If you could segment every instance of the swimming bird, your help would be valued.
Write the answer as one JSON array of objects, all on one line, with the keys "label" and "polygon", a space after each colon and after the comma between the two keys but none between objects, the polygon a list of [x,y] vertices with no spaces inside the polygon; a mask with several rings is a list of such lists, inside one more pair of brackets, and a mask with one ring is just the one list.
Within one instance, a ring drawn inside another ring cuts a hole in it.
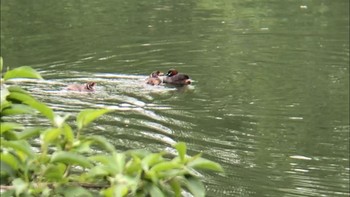
[{"label": "swimming bird", "polygon": [[87,82],[87,83],[82,85],[80,84],[71,84],[67,86],[67,90],[73,91],[86,92],[93,92],[95,91],[94,86],[97,84],[94,82]]},{"label": "swimming bird", "polygon": [[175,85],[186,85],[191,84],[191,81],[188,75],[181,73],[174,69],[170,69],[167,73],[165,77],[163,79],[163,83],[164,83]]},{"label": "swimming bird", "polygon": [[159,71],[156,71],[152,72],[146,80],[146,83],[152,85],[158,85],[162,83],[162,79],[163,78],[159,77],[164,75],[164,73],[162,73]]}]

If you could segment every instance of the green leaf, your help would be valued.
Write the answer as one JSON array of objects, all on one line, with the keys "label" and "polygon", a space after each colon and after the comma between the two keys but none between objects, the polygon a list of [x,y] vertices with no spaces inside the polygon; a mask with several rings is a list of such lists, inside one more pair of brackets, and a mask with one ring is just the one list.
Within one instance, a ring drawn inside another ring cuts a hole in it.
[{"label": "green leaf", "polygon": [[92,161],[99,162],[105,165],[111,163],[112,157],[108,155],[104,155],[98,154],[99,155],[94,155],[89,157],[90,160]]},{"label": "green leaf", "polygon": [[85,138],[81,139],[84,140],[90,140],[95,144],[99,145],[102,149],[103,148],[108,151],[113,153],[114,152],[116,151],[114,145],[113,145],[105,138],[101,136],[93,135],[94,136],[89,136]]},{"label": "green leaf", "polygon": [[167,161],[154,165],[151,169],[151,171],[155,171],[156,172],[170,170],[175,169],[179,169],[185,166],[181,165],[183,164],[176,163],[172,161]]},{"label": "green leaf", "polygon": [[16,172],[21,164],[18,157],[16,157],[12,154],[8,152],[2,152],[0,155],[1,162],[5,163],[6,164],[12,169]]},{"label": "green leaf", "polygon": [[73,143],[74,139],[74,134],[72,128],[66,123],[64,123],[63,126],[63,133],[65,136],[68,142]]},{"label": "green leaf", "polygon": [[5,190],[7,191],[3,191],[1,194],[1,197],[11,197],[15,196],[15,191],[13,190]]},{"label": "green leaf", "polygon": [[157,174],[157,178],[160,179],[167,179],[172,177],[176,177],[183,176],[183,175],[188,174],[188,170],[186,169],[169,169],[171,170],[163,171],[159,171]]},{"label": "green leaf", "polygon": [[117,168],[117,173],[119,173],[123,172],[125,164],[125,155],[121,153],[118,153],[114,155],[115,162],[116,162],[115,164]]},{"label": "green leaf", "polygon": [[49,164],[49,165],[45,171],[44,175],[47,179],[48,181],[59,182],[63,179],[63,176],[65,172],[66,168],[67,167],[63,164],[57,163],[59,164],[52,165],[54,164]]},{"label": "green leaf", "polygon": [[10,92],[14,92],[23,93],[28,95],[30,94],[19,86],[13,85],[12,85],[8,87],[8,89]]},{"label": "green leaf", "polygon": [[17,134],[18,139],[28,139],[34,136],[36,136],[40,134],[40,133],[43,129],[44,128],[40,128],[36,127],[37,128],[29,128],[22,131],[18,133]]},{"label": "green leaf", "polygon": [[1,134],[1,137],[3,137],[3,139],[8,140],[18,140],[17,132],[13,131],[14,130],[10,130]]},{"label": "green leaf", "polygon": [[91,197],[93,196],[91,192],[86,189],[80,186],[66,186],[68,187],[63,187],[59,188],[60,191],[58,192],[64,196],[84,197]]},{"label": "green leaf", "polygon": [[84,127],[88,125],[88,124],[109,111],[108,109],[98,109],[100,110],[92,109],[87,109],[80,112],[77,117],[77,124],[78,130],[80,130]]},{"label": "green leaf", "polygon": [[61,152],[56,152],[52,155],[51,160],[52,163],[54,163],[58,162],[66,164],[75,165],[81,166],[87,168],[91,168],[92,166],[91,162],[85,157],[81,155],[74,153],[70,152],[60,151]]},{"label": "green leaf", "polygon": [[112,186],[106,189],[104,189],[100,191],[100,195],[106,197],[116,197],[115,193],[114,195],[114,190],[116,186],[114,185],[112,185]]},{"label": "green leaf", "polygon": [[11,99],[19,101],[28,105],[37,110],[43,115],[53,122],[54,115],[53,110],[44,104],[40,102],[39,102],[29,95],[30,94],[19,92],[11,92],[9,96],[8,95],[8,99]]},{"label": "green leaf", "polygon": [[88,174],[90,177],[94,177],[94,178],[98,177],[102,177],[106,176],[110,174],[106,169],[105,166],[96,166],[89,170]]},{"label": "green leaf", "polygon": [[128,194],[128,189],[126,185],[122,185],[118,184],[120,185],[113,185],[110,187],[104,190],[101,190],[100,194],[102,195],[100,196],[111,197],[121,197],[126,196],[127,192]]},{"label": "green leaf", "polygon": [[1,105],[6,101],[6,97],[10,94],[9,90],[3,85],[1,83],[0,96],[1,100],[0,101],[1,101]]},{"label": "green leaf", "polygon": [[27,183],[21,179],[19,178],[15,179],[14,179],[12,183],[15,186],[16,196],[21,196],[19,195],[23,193],[27,190],[28,186],[28,183]]},{"label": "green leaf", "polygon": [[114,188],[114,192],[113,193],[115,197],[121,197],[125,196],[128,192],[128,188],[127,186],[123,184],[124,185],[119,184]]},{"label": "green leaf", "polygon": [[[11,103],[7,101],[12,101],[11,98],[12,97],[6,97],[9,96],[12,92],[22,93],[28,96],[28,92],[27,94],[24,90],[17,86],[3,87],[5,86],[1,85],[1,109],[2,111],[5,107],[8,108],[1,112],[4,115],[21,114],[21,112],[27,110],[25,109],[20,109],[24,107],[25,106],[17,106],[14,104],[11,105]],[[16,112],[9,112],[13,110]],[[19,111],[17,114],[16,111]]]},{"label": "green leaf", "polygon": [[48,129],[43,133],[41,137],[43,141],[43,143],[48,144],[54,141],[62,134],[62,130],[59,128],[50,128]]},{"label": "green leaf", "polygon": [[35,99],[27,93],[23,92],[10,92],[9,96],[8,94],[8,99],[12,101],[12,100],[16,100],[21,102],[24,103],[27,101],[32,101],[34,100],[35,102]]},{"label": "green leaf", "polygon": [[194,160],[189,162],[187,165],[190,167],[197,169],[213,170],[214,171],[223,172],[223,169],[220,164],[217,163],[203,158],[198,158]]},{"label": "green leaf", "polygon": [[[3,110],[11,106],[11,103],[6,100],[0,103],[0,107],[1,115],[5,115],[3,113]],[[1,91],[0,94],[2,94]]]},{"label": "green leaf", "polygon": [[164,197],[164,193],[155,185],[151,185],[150,189],[149,193],[150,192],[151,197]]},{"label": "green leaf", "polygon": [[113,174],[112,175],[119,173],[119,170],[117,166],[114,157],[110,155],[97,155],[89,157],[89,161],[90,160],[94,162],[98,162],[99,164],[97,165],[101,166],[102,169],[109,174]]},{"label": "green leaf", "polygon": [[69,114],[67,114],[63,117],[59,116],[60,115],[55,115],[53,121],[55,126],[58,127],[62,127],[65,122],[69,116]]},{"label": "green leaf", "polygon": [[189,190],[192,194],[193,196],[198,197],[204,197],[205,195],[205,188],[203,184],[198,178],[194,177],[190,177],[185,181],[185,185]]},{"label": "green leaf", "polygon": [[111,197],[122,197],[127,195],[128,193],[128,187],[125,185],[117,184],[119,185],[113,185],[110,187],[104,190],[101,190],[100,194],[102,195],[100,196]]},{"label": "green leaf", "polygon": [[23,126],[20,124],[9,122],[2,122],[0,128],[0,134],[4,133],[5,132],[10,130],[23,129]]},{"label": "green leaf", "polygon": [[[0,161],[0,169],[1,175],[6,174],[10,176],[15,176],[16,170],[16,168],[12,168],[10,165],[3,161]],[[2,154],[1,155],[2,157]]]},{"label": "green leaf", "polygon": [[125,171],[127,174],[136,176],[141,175],[142,170],[141,163],[141,159],[135,155],[132,155],[132,159],[129,160],[126,165],[126,169]]},{"label": "green leaf", "polygon": [[164,154],[160,153],[153,153],[148,155],[144,158],[142,160],[141,164],[143,169],[146,171],[150,168],[149,167],[164,160],[162,156]]},{"label": "green leaf", "polygon": [[17,78],[28,78],[43,79],[39,73],[35,70],[32,68],[28,66],[21,66],[23,67],[19,67],[12,70],[7,71],[4,76],[4,79],[5,81],[10,79]]},{"label": "green leaf", "polygon": [[92,142],[90,141],[79,141],[81,140],[73,142],[73,146],[74,152],[81,153],[91,153],[92,151],[91,147],[90,147]]},{"label": "green leaf", "polygon": [[29,157],[33,157],[34,155],[34,153],[31,147],[28,142],[28,141],[25,140],[9,141],[1,139],[1,146],[4,147],[11,148],[16,151],[18,152],[18,151],[22,152],[28,156]]},{"label": "green leaf", "polygon": [[174,191],[175,197],[180,197],[181,195],[181,187],[180,182],[176,179],[172,179],[170,183],[172,190]]},{"label": "green leaf", "polygon": [[53,120],[54,118],[54,114],[53,110],[46,105],[46,104],[36,101],[32,101],[28,102],[24,102],[29,105],[40,112],[40,113],[46,117],[52,122],[55,120]]},{"label": "green leaf", "polygon": [[150,154],[151,154],[151,152],[147,150],[143,149],[135,149],[133,150],[129,150],[125,152],[128,156],[129,155],[135,156],[139,158],[143,158]]},{"label": "green leaf", "polygon": [[186,154],[186,144],[184,142],[180,142],[176,144],[175,143],[175,147],[177,150],[179,155],[182,162],[184,161]]},{"label": "green leaf", "polygon": [[7,116],[13,115],[26,114],[34,114],[35,112],[35,110],[31,107],[27,106],[29,105],[19,104],[12,104],[11,107],[7,108],[3,110],[2,115]]}]

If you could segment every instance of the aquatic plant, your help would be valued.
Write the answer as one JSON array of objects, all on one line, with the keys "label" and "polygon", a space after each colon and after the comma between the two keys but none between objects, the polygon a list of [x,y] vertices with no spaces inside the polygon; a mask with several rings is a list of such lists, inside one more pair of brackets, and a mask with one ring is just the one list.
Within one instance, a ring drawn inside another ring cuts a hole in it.
[{"label": "aquatic plant", "polygon": [[[211,170],[219,172],[223,171],[220,165],[207,159],[202,158],[200,154],[191,157],[186,154],[186,145],[181,141],[174,146],[178,155],[174,156],[166,152],[158,152],[154,153],[143,150],[129,150],[124,152],[118,151],[104,136],[88,135],[84,133],[90,123],[111,110],[105,109],[87,109],[80,112],[76,118],[76,125],[72,126],[67,123],[68,115],[60,116],[44,103],[37,100],[29,93],[17,86],[7,84],[14,78],[33,78],[43,80],[39,73],[30,67],[24,66],[6,71],[1,77],[1,111],[0,115],[1,128],[0,132],[1,148],[0,172],[1,196],[71,196],[74,192],[74,196],[166,196],[181,196],[183,192],[189,192],[194,196],[205,196],[205,188],[197,170]],[[41,116],[50,122],[50,126],[43,126],[29,127],[22,122],[20,116]],[[1,57],[1,72],[3,66]]]}]

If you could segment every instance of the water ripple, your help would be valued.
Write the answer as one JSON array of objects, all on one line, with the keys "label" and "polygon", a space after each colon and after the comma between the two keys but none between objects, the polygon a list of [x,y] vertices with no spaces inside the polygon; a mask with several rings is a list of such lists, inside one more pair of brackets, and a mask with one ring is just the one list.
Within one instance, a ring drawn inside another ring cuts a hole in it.
[{"label": "water ripple", "polygon": [[[107,108],[113,111],[96,121],[104,124],[99,125],[93,124],[92,126],[95,130],[103,132],[105,136],[114,135],[124,136],[124,140],[130,140],[125,146],[138,141],[138,146],[142,146],[145,139],[152,139],[153,143],[172,145],[176,143],[173,127],[182,129],[191,128],[191,123],[175,118],[178,117],[186,117],[186,113],[180,110],[175,110],[171,107],[158,102],[159,99],[168,99],[177,89],[173,87],[161,86],[152,86],[145,84],[146,75],[133,75],[102,73],[93,74],[81,72],[67,72],[54,74],[44,71],[40,73],[46,78],[51,78],[47,81],[26,79],[15,80],[12,82],[20,85],[31,93],[41,101],[45,102],[58,113],[67,113],[76,114],[81,110],[87,108]],[[89,81],[93,81],[97,83],[96,92],[91,93],[68,91],[64,88],[70,83],[83,84]],[[113,125],[117,126],[117,132],[113,133]],[[61,75],[70,77],[61,77]]]}]

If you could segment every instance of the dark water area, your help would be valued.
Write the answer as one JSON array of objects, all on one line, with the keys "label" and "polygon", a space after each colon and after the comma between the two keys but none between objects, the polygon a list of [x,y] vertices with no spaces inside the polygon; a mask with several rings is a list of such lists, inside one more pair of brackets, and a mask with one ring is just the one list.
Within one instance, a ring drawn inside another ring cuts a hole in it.
[{"label": "dark water area", "polygon": [[[155,151],[172,150],[172,145],[180,140],[187,143],[190,155],[202,152],[204,157],[220,163],[226,173],[203,173],[208,196],[349,196],[349,0],[329,1],[304,0],[300,1],[206,1],[78,1],[30,1],[1,1],[1,53],[5,65],[14,68],[25,64],[39,70],[46,81],[21,80],[16,82],[52,107],[59,113],[70,113],[74,115],[84,108],[110,108],[114,110],[91,125],[89,132],[107,137],[118,149],[143,148]],[[171,68],[175,68],[191,77],[193,83],[187,87],[151,86],[144,83],[144,79],[154,70],[166,71]],[[72,83],[84,83],[93,80],[97,83],[97,92],[90,94],[79,94],[65,91],[64,87]],[[42,120],[28,120],[28,124],[47,124]]]}]

